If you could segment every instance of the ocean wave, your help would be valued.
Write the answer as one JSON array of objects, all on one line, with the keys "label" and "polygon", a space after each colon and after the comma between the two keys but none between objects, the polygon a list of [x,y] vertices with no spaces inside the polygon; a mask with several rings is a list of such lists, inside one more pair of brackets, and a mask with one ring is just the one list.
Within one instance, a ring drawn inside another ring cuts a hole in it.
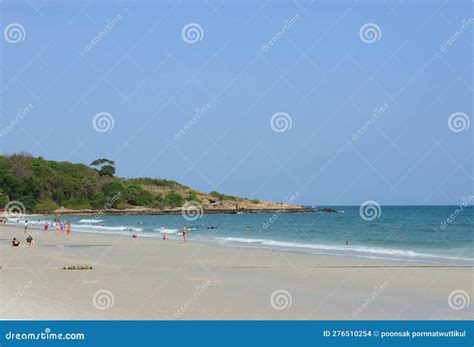
[{"label": "ocean wave", "polygon": [[260,244],[269,248],[276,248],[289,250],[293,249],[296,250],[301,249],[321,251],[328,251],[332,253],[343,254],[348,254],[374,256],[374,255],[407,258],[443,259],[449,260],[468,261],[474,261],[474,258],[452,256],[448,255],[431,253],[423,253],[410,250],[394,249],[377,247],[363,246],[350,246],[352,245],[343,246],[319,244],[308,244],[280,241],[260,239],[241,238],[235,237],[227,237],[225,238],[215,238],[220,243],[248,243]]},{"label": "ocean wave", "polygon": [[117,226],[113,227],[109,226],[93,225],[73,225],[73,229],[81,230],[85,230],[85,231],[89,230],[106,231],[114,232],[115,231],[133,231],[138,232],[143,231],[143,228],[139,228],[127,226]]},{"label": "ocean wave", "polygon": [[178,229],[174,229],[160,228],[156,228],[152,230],[155,231],[156,231],[162,234],[166,232],[169,234],[173,234],[178,232]]},{"label": "ocean wave", "polygon": [[243,238],[233,237],[226,237],[222,238],[216,238],[217,241],[225,243],[226,242],[233,242],[252,243],[262,243],[266,240],[260,239]]},{"label": "ocean wave", "polygon": [[87,223],[91,224],[104,222],[102,221],[104,220],[95,219],[82,219],[77,222],[79,223]]}]

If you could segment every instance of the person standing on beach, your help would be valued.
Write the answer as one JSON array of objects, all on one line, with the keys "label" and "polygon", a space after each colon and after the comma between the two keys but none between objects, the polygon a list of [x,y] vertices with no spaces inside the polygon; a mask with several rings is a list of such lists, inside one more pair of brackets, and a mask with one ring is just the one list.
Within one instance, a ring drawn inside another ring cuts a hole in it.
[{"label": "person standing on beach", "polygon": [[49,228],[49,223],[47,220],[44,225],[44,231],[47,232]]},{"label": "person standing on beach", "polygon": [[182,235],[183,234],[184,243],[187,243],[187,230],[186,226],[184,226],[183,231]]},{"label": "person standing on beach", "polygon": [[28,220],[25,220],[24,227],[24,234],[26,234],[28,229]]}]

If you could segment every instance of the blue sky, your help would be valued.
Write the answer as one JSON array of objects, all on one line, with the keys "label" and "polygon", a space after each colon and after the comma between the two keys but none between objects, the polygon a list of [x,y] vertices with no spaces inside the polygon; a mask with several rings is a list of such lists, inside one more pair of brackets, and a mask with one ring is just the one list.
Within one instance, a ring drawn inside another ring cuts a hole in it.
[{"label": "blue sky", "polygon": [[[1,153],[24,151],[50,159],[87,163],[106,156],[117,161],[117,174],[126,177],[144,176],[174,179],[203,191],[216,191],[266,200],[282,201],[298,192],[298,203],[325,205],[359,204],[372,199],[382,204],[460,204],[462,197],[472,195],[473,155],[472,128],[465,125],[472,117],[472,9],[470,1],[268,1],[194,1],[172,2],[130,1],[67,2],[53,1],[4,1],[0,4],[3,36],[1,47]],[[95,114],[113,121],[113,126],[98,130],[92,124]],[[273,130],[271,120],[274,114],[291,123],[291,128]],[[461,130],[453,131],[447,122],[452,114],[461,122]],[[191,23],[197,30],[197,38],[185,35],[182,28]],[[11,23],[20,24],[18,36],[6,29]],[[24,115],[18,116],[18,110],[30,106]]]}]

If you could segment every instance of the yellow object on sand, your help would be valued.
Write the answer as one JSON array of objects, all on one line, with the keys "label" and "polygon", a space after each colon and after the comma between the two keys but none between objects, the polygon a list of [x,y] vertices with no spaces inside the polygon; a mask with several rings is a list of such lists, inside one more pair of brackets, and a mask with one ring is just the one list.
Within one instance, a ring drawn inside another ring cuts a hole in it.
[{"label": "yellow object on sand", "polygon": [[80,265],[76,266],[65,266],[64,265],[63,270],[89,270],[93,269],[92,266],[86,265]]}]

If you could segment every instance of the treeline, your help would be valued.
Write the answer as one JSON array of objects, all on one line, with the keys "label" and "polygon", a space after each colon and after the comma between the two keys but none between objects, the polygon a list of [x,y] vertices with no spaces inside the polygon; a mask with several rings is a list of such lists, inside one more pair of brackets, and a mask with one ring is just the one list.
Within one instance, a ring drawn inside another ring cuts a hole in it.
[{"label": "treeline", "polygon": [[[52,161],[22,153],[9,156],[0,156],[0,209],[10,201],[19,201],[24,204],[28,211],[49,212],[62,207],[73,209],[102,209],[105,205],[109,208],[126,208],[132,206],[140,206],[158,208],[180,207],[187,200],[198,200],[197,194],[191,190],[184,196],[178,192],[188,188],[173,181],[147,178],[125,179],[114,176],[115,170],[115,163],[107,159],[98,159],[91,163],[94,168],[86,165]],[[161,194],[154,192],[161,189],[166,193]]]}]

